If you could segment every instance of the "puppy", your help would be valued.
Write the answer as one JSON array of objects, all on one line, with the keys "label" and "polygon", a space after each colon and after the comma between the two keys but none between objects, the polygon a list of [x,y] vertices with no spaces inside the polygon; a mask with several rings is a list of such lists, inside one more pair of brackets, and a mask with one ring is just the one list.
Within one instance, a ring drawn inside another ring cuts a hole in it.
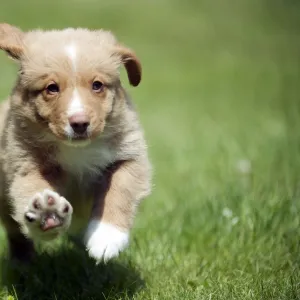
[{"label": "puppy", "polygon": [[38,30],[26,32],[7,24],[0,24],[0,48],[19,64],[19,70],[16,82],[9,99],[1,104],[0,130],[1,134],[0,165],[0,217],[7,234],[10,254],[13,258],[25,261],[32,258],[35,241],[50,241],[64,233],[81,234],[89,255],[97,261],[106,261],[118,255],[129,243],[129,234],[137,206],[142,199],[151,193],[151,166],[148,159],[146,143],[136,112],[120,81],[119,68],[124,65],[131,85],[138,86],[141,80],[141,65],[135,54],[129,49],[119,44],[112,33],[102,30],[72,29],[45,31]]}]

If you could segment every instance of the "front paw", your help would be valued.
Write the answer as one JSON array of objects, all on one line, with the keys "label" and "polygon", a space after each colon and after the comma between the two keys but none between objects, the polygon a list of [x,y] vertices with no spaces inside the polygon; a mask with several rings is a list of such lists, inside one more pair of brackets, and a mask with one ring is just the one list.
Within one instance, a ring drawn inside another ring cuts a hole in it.
[{"label": "front paw", "polygon": [[110,224],[101,222],[96,220],[92,220],[89,225],[85,237],[85,241],[87,249],[89,256],[95,259],[97,264],[102,260],[106,262],[111,259],[118,256],[120,252],[124,250],[127,246],[129,242],[129,233],[120,231],[119,229],[114,226]]},{"label": "front paw", "polygon": [[62,197],[57,193],[50,190],[46,189],[40,193],[36,193],[30,201],[25,213],[25,219],[27,227],[28,227],[29,233],[33,238],[38,237],[44,239],[51,239],[57,237],[61,233],[67,230],[70,225],[72,217],[73,209],[70,203],[66,199]]}]

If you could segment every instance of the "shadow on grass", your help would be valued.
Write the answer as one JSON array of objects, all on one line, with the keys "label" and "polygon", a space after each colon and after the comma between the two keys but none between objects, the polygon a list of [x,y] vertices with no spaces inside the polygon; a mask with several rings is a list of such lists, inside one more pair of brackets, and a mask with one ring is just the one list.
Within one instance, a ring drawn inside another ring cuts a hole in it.
[{"label": "shadow on grass", "polygon": [[86,253],[80,249],[62,249],[52,254],[44,253],[38,254],[36,258],[32,264],[25,266],[16,266],[3,257],[1,271],[1,285],[6,288],[9,294],[19,300],[26,299],[46,300],[51,299],[67,300],[76,299],[131,299],[133,295],[144,287],[144,282],[141,278],[137,269],[128,262],[124,264],[112,261],[105,265],[103,264],[96,266],[94,261],[87,257]]}]

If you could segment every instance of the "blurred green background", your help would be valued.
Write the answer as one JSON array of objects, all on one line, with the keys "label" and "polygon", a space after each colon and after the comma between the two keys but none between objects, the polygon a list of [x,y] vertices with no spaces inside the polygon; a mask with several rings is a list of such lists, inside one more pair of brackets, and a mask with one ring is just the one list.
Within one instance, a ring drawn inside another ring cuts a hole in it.
[{"label": "blurred green background", "polygon": [[[93,0],[11,1],[2,0],[0,4],[0,21],[16,25],[25,30],[39,27],[43,29],[73,27],[103,28],[112,30],[121,42],[135,50],[143,65],[143,80],[138,88],[130,88],[123,70],[122,75],[124,84],[132,95],[144,127],[155,172],[153,194],[143,202],[136,220],[130,248],[115,261],[106,266],[95,267],[82,251],[69,253],[69,245],[64,246],[51,257],[42,252],[38,263],[25,270],[10,270],[6,264],[5,240],[3,234],[0,240],[3,260],[0,293],[4,299],[251,299],[300,299],[299,245],[300,199],[300,98],[300,2],[296,0],[227,0],[97,1]],[[16,76],[17,67],[1,53],[0,58],[0,97],[4,98],[9,94]]]}]

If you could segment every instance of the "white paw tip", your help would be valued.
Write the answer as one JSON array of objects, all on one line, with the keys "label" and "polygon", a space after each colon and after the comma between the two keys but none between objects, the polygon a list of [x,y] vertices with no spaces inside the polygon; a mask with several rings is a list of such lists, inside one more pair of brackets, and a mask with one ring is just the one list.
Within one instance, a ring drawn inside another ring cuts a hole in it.
[{"label": "white paw tip", "polygon": [[106,262],[113,258],[118,256],[120,252],[124,250],[127,246],[129,242],[129,233],[120,230],[113,225],[95,220],[92,220],[89,224],[85,237],[85,241],[87,249],[89,256],[95,259],[98,264],[101,260],[102,261]]}]

